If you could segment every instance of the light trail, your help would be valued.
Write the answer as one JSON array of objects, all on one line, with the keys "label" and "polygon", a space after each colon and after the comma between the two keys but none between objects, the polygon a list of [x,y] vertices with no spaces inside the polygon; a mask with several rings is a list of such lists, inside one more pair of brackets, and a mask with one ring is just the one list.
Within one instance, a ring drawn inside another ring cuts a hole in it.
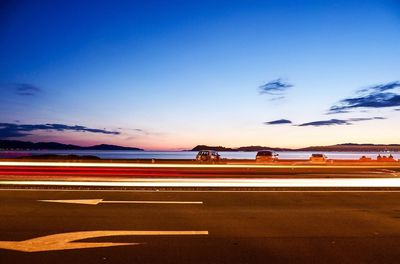
[{"label": "light trail", "polygon": [[266,168],[378,168],[387,168],[400,167],[400,162],[397,162],[392,165],[339,165],[335,166],[329,165],[289,165],[267,164],[164,164],[142,163],[111,163],[89,162],[18,162],[1,161],[0,166],[13,166],[22,167],[26,166],[37,167],[88,167],[111,168],[261,168],[259,169]]},{"label": "light trail", "polygon": [[382,188],[400,187],[400,178],[335,178],[313,179],[226,179],[148,179],[143,178],[130,181],[50,181],[0,181],[0,185],[7,186],[71,186],[94,187],[217,187],[276,187],[318,187],[324,187],[347,188],[355,187]]},{"label": "light trail", "polygon": [[184,205],[191,204],[203,204],[203,202],[201,201],[177,201],[167,200],[163,201],[149,200],[113,200],[93,199],[71,199],[67,200],[38,200],[39,202],[56,203],[78,204],[90,205],[107,204],[162,204],[166,205],[171,204],[180,204]]}]

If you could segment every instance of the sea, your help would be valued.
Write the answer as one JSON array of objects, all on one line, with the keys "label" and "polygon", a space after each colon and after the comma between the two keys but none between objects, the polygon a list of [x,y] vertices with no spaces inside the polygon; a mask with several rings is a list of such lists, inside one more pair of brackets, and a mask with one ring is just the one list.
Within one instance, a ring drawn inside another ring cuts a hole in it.
[{"label": "sea", "polygon": [[[88,150],[41,150],[19,151],[8,151],[4,150],[0,152],[0,158],[15,158],[27,156],[49,154],[64,155],[68,155],[72,154],[77,155],[92,155],[104,159],[167,159],[190,160],[195,159],[197,152],[195,151],[118,151],[110,151]],[[400,159],[400,152],[321,152],[299,151],[277,151],[280,159],[308,159],[312,153],[323,153],[330,159],[358,159],[362,156],[370,157],[376,159],[378,154],[387,156],[391,154],[396,159]],[[257,152],[244,152],[220,151],[221,158],[234,159],[255,159]]]}]

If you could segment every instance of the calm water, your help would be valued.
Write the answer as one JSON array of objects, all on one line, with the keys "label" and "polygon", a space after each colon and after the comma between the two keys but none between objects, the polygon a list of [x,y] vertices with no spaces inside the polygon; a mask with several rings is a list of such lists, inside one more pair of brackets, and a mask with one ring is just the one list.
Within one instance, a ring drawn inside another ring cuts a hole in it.
[{"label": "calm water", "polygon": [[[82,155],[93,155],[105,159],[195,159],[197,152],[191,151],[173,151],[169,152],[165,151],[164,152],[158,151],[102,151],[92,150],[94,151],[86,150],[68,150],[64,151],[60,150],[51,150],[45,151],[42,150],[38,151],[0,151],[0,158],[13,158],[34,155],[52,154],[65,155],[71,154]],[[368,157],[376,158],[377,154],[385,155],[389,155],[389,153],[370,152],[324,152],[330,159],[357,159],[364,155]],[[256,153],[258,152],[219,152],[222,158],[237,159],[255,159]],[[317,152],[305,152],[288,151],[284,152],[276,152],[279,154],[279,158],[284,159],[308,159],[312,153],[319,153]],[[396,159],[400,159],[400,152],[393,152],[392,154]]]}]

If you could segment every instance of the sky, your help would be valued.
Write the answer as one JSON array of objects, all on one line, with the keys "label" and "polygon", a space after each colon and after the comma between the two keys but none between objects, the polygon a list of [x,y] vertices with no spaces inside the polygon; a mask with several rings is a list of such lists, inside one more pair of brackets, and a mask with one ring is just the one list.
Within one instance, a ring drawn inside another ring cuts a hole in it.
[{"label": "sky", "polygon": [[6,0],[0,2],[0,138],[38,142],[53,141],[80,145],[111,144],[143,148],[149,150],[174,150],[189,149],[200,144],[233,147],[256,145],[293,148],[344,143],[400,143],[400,1],[386,0],[255,1],[128,1]]}]

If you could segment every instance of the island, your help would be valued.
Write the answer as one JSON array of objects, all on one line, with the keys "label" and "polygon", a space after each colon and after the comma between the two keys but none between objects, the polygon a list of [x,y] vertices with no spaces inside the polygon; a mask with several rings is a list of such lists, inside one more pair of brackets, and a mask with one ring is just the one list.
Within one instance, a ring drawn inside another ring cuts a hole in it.
[{"label": "island", "polygon": [[229,148],[221,146],[216,146],[198,145],[190,150],[193,151],[207,150],[224,151],[258,151],[263,150],[286,151],[321,151],[350,152],[371,152],[394,151],[400,151],[400,144],[365,144],[347,143],[339,144],[327,146],[313,146],[301,148],[285,148],[262,146],[248,146],[233,148]]},{"label": "island", "polygon": [[144,151],[144,149],[133,147],[127,147],[115,145],[102,144],[98,145],[90,146],[80,146],[69,144],[65,144],[54,142],[41,142],[35,143],[27,141],[9,140],[0,140],[0,150],[119,150],[140,151]]}]

